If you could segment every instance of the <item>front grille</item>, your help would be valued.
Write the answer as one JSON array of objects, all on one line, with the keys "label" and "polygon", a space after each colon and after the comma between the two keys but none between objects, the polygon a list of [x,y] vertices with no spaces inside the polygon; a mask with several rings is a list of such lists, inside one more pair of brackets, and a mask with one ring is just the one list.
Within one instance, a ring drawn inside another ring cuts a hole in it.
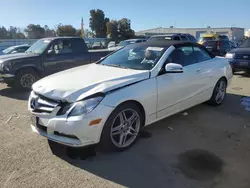
[{"label": "front grille", "polygon": [[249,60],[250,60],[250,54],[235,54],[235,59]]},{"label": "front grille", "polygon": [[30,100],[30,104],[29,104],[32,111],[36,113],[49,114],[53,111],[55,107],[59,105],[59,102],[46,98],[46,97],[35,94],[33,94]]}]

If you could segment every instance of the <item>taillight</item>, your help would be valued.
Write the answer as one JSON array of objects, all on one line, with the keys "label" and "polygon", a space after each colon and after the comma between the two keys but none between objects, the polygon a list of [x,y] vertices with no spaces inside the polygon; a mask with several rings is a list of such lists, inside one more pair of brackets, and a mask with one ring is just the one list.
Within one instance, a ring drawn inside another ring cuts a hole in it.
[{"label": "taillight", "polygon": [[221,44],[219,40],[217,43],[217,48],[219,51],[220,47]]}]

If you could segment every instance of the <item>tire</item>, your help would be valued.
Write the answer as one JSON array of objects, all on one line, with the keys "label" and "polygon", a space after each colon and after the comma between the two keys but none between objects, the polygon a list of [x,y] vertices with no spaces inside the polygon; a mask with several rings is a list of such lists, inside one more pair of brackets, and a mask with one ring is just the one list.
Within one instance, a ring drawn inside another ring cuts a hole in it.
[{"label": "tire", "polygon": [[207,103],[214,106],[217,106],[222,104],[225,98],[226,94],[226,92],[227,82],[225,78],[221,78],[216,84],[211,98]]},{"label": "tire", "polygon": [[31,88],[32,84],[36,82],[39,78],[39,77],[36,71],[30,68],[26,68],[28,69],[21,69],[16,75],[14,86],[16,88],[20,90],[26,91],[31,90]]},{"label": "tire", "polygon": [[[144,119],[144,115],[140,108],[134,103],[130,102],[132,103],[126,103],[119,106],[114,110],[108,118],[104,126],[101,137],[100,142],[100,149],[103,151],[123,151],[129,148],[135,143],[139,136],[140,131],[143,126]],[[132,118],[131,118],[133,114],[135,118]],[[122,119],[125,120],[122,124]],[[126,117],[125,119],[124,117],[124,112]],[[133,120],[129,121],[130,118]]]}]

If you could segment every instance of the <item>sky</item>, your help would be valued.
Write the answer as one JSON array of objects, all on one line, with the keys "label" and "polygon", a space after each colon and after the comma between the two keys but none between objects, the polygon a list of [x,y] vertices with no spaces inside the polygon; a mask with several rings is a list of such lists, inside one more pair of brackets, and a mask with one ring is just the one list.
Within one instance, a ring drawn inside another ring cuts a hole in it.
[{"label": "sky", "polygon": [[0,25],[5,27],[14,26],[24,28],[29,24],[34,24],[47,25],[51,28],[55,28],[59,23],[66,24],[70,24],[77,28],[80,28],[81,18],[83,17],[84,23],[84,27],[88,29],[89,17],[89,10],[94,9],[100,9],[104,11],[106,17],[111,19],[118,20],[124,17],[131,19],[131,28],[137,31],[159,27],[166,27],[173,26],[179,28],[208,27],[206,26],[217,27],[242,27],[250,30],[250,0],[167,0],[159,0],[155,1],[151,0],[69,0],[8,0],[10,1],[1,0]]}]

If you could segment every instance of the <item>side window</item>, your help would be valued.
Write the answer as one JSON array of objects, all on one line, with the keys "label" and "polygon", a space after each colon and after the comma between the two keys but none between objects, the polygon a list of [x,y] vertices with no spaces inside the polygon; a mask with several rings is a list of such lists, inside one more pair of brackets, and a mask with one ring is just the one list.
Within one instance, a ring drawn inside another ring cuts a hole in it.
[{"label": "side window", "polygon": [[193,36],[189,35],[186,37],[190,40],[188,41],[196,42],[196,40]]},{"label": "side window", "polygon": [[18,52],[24,52],[29,48],[27,47],[20,47],[18,50]]},{"label": "side window", "polygon": [[181,38],[182,41],[188,41],[187,37],[182,35]]},{"label": "side window", "polygon": [[57,55],[62,54],[68,54],[72,53],[72,45],[70,41],[68,40],[59,40],[57,41],[51,46],[50,51],[51,49],[54,53],[55,54]]},{"label": "side window", "polygon": [[167,63],[175,63],[179,64],[183,66],[187,66],[193,64],[195,64],[197,62],[194,55],[193,47],[191,46],[184,46],[186,47],[181,47],[176,49],[170,54],[168,58]]},{"label": "side window", "polygon": [[211,59],[210,55],[205,51],[202,49],[198,47],[194,47],[193,50],[194,48],[194,55],[197,60],[197,62],[201,62],[206,61]]},{"label": "side window", "polygon": [[173,40],[178,40],[179,42],[180,38],[179,36],[178,36],[174,36]]},{"label": "side window", "polygon": [[84,53],[88,51],[88,48],[86,44],[83,39],[79,38],[75,38],[77,39],[73,39],[72,42],[73,53],[77,54],[81,53]]}]

